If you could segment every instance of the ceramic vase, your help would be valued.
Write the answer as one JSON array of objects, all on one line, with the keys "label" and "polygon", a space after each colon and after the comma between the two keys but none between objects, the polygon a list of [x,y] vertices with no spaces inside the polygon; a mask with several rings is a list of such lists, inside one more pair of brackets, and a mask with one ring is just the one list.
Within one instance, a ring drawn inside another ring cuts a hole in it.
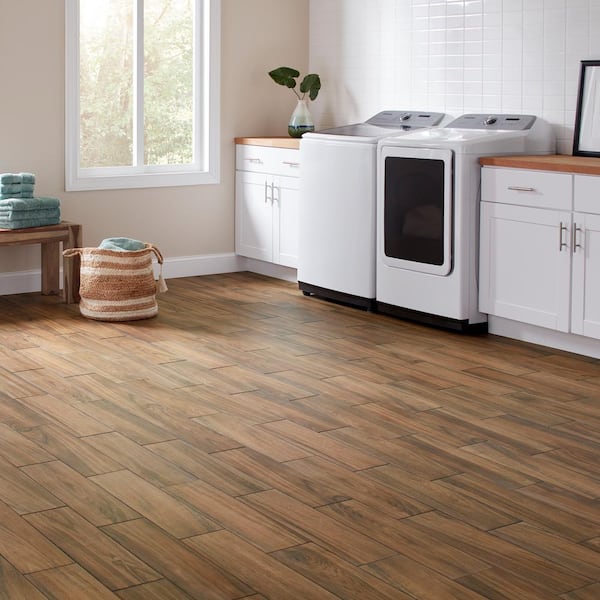
[{"label": "ceramic vase", "polygon": [[308,106],[307,101],[303,99],[299,99],[295,109],[291,115],[288,127],[288,132],[291,137],[298,138],[302,136],[306,132],[314,131],[315,128],[312,119]]}]

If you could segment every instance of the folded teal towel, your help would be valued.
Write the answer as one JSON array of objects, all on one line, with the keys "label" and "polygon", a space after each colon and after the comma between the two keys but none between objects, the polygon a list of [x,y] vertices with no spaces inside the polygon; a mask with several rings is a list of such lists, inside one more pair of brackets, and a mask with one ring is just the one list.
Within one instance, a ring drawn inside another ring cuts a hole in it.
[{"label": "folded teal towel", "polygon": [[23,198],[29,199],[33,199],[33,191],[22,191],[20,197]]},{"label": "folded teal towel", "polygon": [[17,174],[21,179],[22,183],[27,184],[34,184],[35,182],[35,175],[32,173],[26,172],[22,172],[18,174]]},{"label": "folded teal towel", "polygon": [[25,172],[19,173],[4,173],[0,174],[0,184],[18,184],[22,183],[29,184],[35,184],[35,176],[33,173]]},{"label": "folded teal towel", "polygon": [[20,221],[27,220],[36,220],[47,217],[52,218],[60,217],[60,209],[56,208],[51,209],[46,209],[28,210],[24,211],[18,210],[14,211],[9,209],[0,209],[0,220],[5,221],[16,220]]},{"label": "folded teal towel", "polygon": [[0,201],[2,201],[10,199],[17,199],[21,198],[21,191],[17,192],[5,194],[0,193]]},{"label": "folded teal towel", "polygon": [[60,205],[60,200],[56,198],[46,197],[24,198],[11,198],[0,200],[0,210],[4,209],[17,210],[33,210],[58,208]]},{"label": "folded teal towel", "polygon": [[30,183],[24,183],[20,185],[21,188],[21,192],[33,192],[34,188],[34,184]]},{"label": "folded teal towel", "polygon": [[107,238],[103,240],[98,248],[119,251],[137,251],[145,248],[145,243],[134,239],[119,237],[114,238]]},{"label": "folded teal towel", "polygon": [[44,216],[36,219],[22,219],[18,220],[12,219],[4,219],[0,218],[0,229],[20,229],[59,224],[61,220],[59,216]]},{"label": "folded teal towel", "polygon": [[5,194],[18,193],[23,191],[22,186],[21,184],[17,184],[13,183],[11,184],[0,184],[0,194]]}]

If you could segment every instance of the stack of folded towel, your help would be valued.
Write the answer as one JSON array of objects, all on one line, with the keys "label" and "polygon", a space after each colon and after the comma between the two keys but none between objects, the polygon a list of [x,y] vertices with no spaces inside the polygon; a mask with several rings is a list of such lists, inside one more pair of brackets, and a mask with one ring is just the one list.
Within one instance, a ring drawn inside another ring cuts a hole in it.
[{"label": "stack of folded towel", "polygon": [[9,198],[0,200],[0,229],[18,229],[59,224],[61,220],[60,209],[60,202],[57,198],[40,197],[36,198]]},{"label": "stack of folded towel", "polygon": [[0,200],[12,198],[33,198],[34,196],[35,175],[31,173],[4,173],[0,175]]}]

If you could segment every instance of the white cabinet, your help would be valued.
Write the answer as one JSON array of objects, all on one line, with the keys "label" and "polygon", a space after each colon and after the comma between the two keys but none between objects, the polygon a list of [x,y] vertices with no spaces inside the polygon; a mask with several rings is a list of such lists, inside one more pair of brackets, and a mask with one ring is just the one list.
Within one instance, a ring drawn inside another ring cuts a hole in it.
[{"label": "white cabinet", "polygon": [[600,203],[600,177],[502,168],[484,167],[482,171],[482,200],[481,209],[479,309],[489,314],[562,332],[573,333],[600,339]]},{"label": "white cabinet", "polygon": [[594,176],[574,175],[574,207],[572,231],[573,268],[572,322],[571,327],[572,332],[585,336],[600,339],[600,177]]},{"label": "white cabinet", "polygon": [[299,193],[299,151],[294,149],[238,144],[236,148],[236,182],[235,237],[236,253],[240,255],[295,268],[297,264],[298,235],[297,230],[297,208]]}]

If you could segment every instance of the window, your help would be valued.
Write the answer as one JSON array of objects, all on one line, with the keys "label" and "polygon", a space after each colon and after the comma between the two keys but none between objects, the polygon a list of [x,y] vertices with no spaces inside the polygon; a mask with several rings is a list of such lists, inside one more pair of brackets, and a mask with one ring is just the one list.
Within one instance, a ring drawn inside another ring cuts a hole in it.
[{"label": "window", "polygon": [[220,0],[66,0],[67,17],[66,34],[66,190],[81,190],[191,185],[218,182],[219,125],[218,102],[219,80],[219,18]]}]

